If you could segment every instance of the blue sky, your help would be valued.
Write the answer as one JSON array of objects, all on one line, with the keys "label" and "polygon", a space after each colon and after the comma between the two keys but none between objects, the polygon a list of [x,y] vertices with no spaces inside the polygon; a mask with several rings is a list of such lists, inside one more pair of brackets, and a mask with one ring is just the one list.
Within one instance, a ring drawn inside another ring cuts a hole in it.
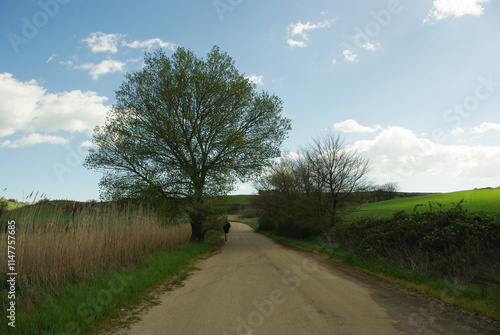
[{"label": "blue sky", "polygon": [[[283,149],[291,154],[325,131],[334,130],[341,134],[349,146],[370,158],[372,165],[371,175],[377,183],[398,182],[402,191],[445,192],[500,185],[500,12],[500,3],[494,0],[378,1],[309,1],[209,0],[205,1],[55,0],[26,1],[4,0],[0,2],[0,189],[2,197],[22,199],[33,191],[42,193],[51,199],[89,200],[99,198],[98,183],[101,175],[82,166],[93,127],[103,123],[106,113],[115,101],[114,93],[124,79],[124,73],[141,69],[145,52],[161,47],[171,54],[180,45],[203,57],[216,44],[234,59],[240,72],[256,83],[258,89],[277,94],[284,102],[284,114],[292,120],[292,129]],[[238,193],[254,193],[250,185],[240,185]]]}]

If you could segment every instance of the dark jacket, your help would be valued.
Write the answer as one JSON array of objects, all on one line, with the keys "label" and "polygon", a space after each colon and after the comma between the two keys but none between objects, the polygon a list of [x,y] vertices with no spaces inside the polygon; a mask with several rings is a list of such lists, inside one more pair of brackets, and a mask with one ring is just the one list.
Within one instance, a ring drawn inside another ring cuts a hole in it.
[{"label": "dark jacket", "polygon": [[228,233],[231,226],[229,222],[227,220],[226,223],[223,227],[224,231],[224,233]]}]

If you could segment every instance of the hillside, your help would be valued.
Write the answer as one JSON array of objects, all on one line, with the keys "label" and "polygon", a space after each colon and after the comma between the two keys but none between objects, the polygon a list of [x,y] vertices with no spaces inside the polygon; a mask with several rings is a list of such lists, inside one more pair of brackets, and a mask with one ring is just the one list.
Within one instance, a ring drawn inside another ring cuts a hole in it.
[{"label": "hillside", "polygon": [[365,204],[353,207],[351,213],[347,214],[347,218],[352,218],[370,215],[377,217],[387,217],[394,213],[402,210],[407,211],[413,211],[416,205],[419,211],[429,209],[429,202],[434,208],[438,208],[437,204],[441,204],[445,208],[451,208],[454,204],[458,203],[463,199],[462,206],[470,211],[483,211],[492,214],[496,214],[500,213],[500,188],[494,189],[483,189],[445,193],[395,199]]}]

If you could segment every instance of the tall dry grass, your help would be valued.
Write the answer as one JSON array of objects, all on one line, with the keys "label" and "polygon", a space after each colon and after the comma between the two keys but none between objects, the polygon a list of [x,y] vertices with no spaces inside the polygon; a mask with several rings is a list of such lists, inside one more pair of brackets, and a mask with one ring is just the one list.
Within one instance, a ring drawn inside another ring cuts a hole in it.
[{"label": "tall dry grass", "polygon": [[[98,207],[89,207],[70,215],[50,204],[44,204],[45,208],[41,210],[40,206],[35,205],[26,207],[11,216],[16,222],[16,271],[20,279],[20,284],[27,286],[38,283],[48,283],[55,286],[63,282],[84,279],[109,266],[121,267],[139,260],[141,256],[166,248],[173,248],[189,240],[191,231],[189,224],[166,223],[151,210],[134,207],[120,209],[116,206]],[[6,247],[1,249],[0,269],[7,269]],[[7,235],[3,231],[0,235],[0,245],[6,246]]]}]

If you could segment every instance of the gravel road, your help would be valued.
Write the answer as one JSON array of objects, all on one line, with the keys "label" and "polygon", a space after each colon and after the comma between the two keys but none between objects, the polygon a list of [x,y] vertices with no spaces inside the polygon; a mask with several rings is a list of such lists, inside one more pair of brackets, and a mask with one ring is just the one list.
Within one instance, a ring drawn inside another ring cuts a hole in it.
[{"label": "gravel road", "polygon": [[118,331],[114,333],[133,335],[162,334],[202,335],[267,334],[271,335],[290,334],[384,334],[500,334],[498,323],[483,319],[461,310],[360,272],[346,269],[312,254],[279,245],[267,237],[256,233],[246,225],[233,222],[228,241],[219,253],[195,263],[196,269],[185,282],[184,286],[161,295],[159,305],[150,308],[139,316],[140,320],[130,325],[130,329]]}]

